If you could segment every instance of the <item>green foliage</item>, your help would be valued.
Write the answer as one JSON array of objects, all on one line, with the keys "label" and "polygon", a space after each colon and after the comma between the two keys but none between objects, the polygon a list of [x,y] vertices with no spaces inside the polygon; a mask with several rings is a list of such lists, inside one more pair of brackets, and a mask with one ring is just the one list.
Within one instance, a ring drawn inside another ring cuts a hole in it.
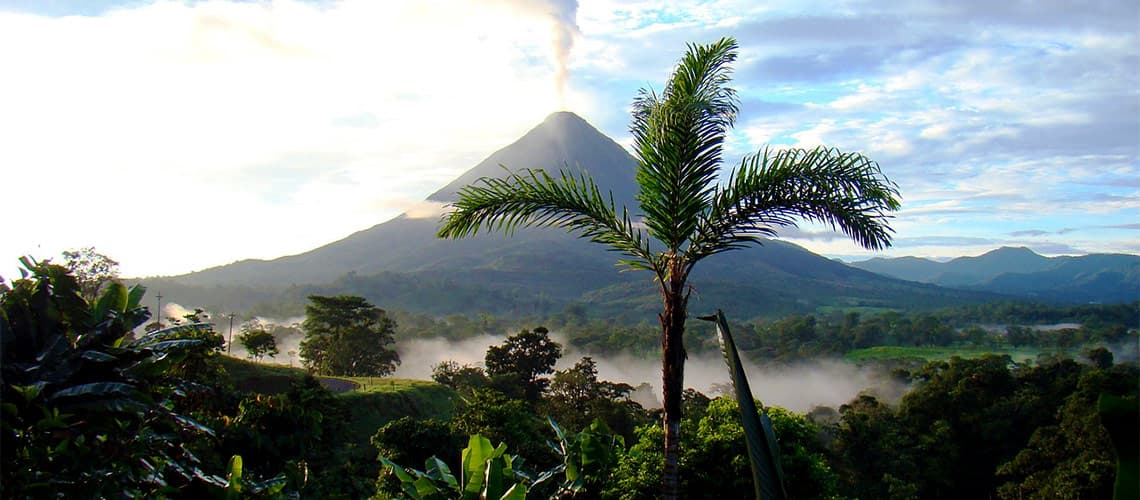
[{"label": "green foliage", "polygon": [[584,357],[572,367],[555,373],[543,401],[542,409],[545,414],[569,428],[586,428],[596,421],[601,420],[620,435],[632,437],[634,428],[650,420],[642,405],[628,399],[633,387],[627,384],[598,380],[596,364],[591,357]]},{"label": "green foliage", "polygon": [[456,478],[445,462],[435,457],[429,458],[425,463],[424,471],[403,467],[383,456],[379,460],[394,472],[403,485],[403,491],[410,498],[417,500],[439,500],[448,498],[510,500],[525,499],[528,477],[516,468],[522,463],[518,457],[505,453],[507,447],[505,443],[493,448],[490,440],[479,435],[471,435],[468,446],[461,452],[460,478]]},{"label": "green foliage", "polygon": [[512,399],[493,389],[476,389],[457,410],[451,421],[452,429],[457,433],[463,435],[479,434],[495,441],[513,443],[513,447],[522,455],[528,457],[538,465],[552,464],[554,459],[545,443],[542,421],[536,416],[528,402],[520,399]]},{"label": "green foliage", "polygon": [[234,455],[229,462],[225,492],[222,496],[227,500],[235,500],[243,497],[248,498],[255,497],[272,498],[283,497],[283,491],[288,482],[283,474],[265,481],[257,482],[245,478],[243,471],[243,461],[241,455]]},{"label": "green foliage", "polygon": [[222,446],[227,452],[239,454],[245,458],[247,475],[265,477],[277,471],[285,471],[290,490],[301,492],[321,491],[318,485],[309,484],[305,471],[308,466],[322,465],[328,468],[333,468],[335,447],[331,444],[344,438],[344,424],[346,411],[340,401],[326,390],[311,376],[293,383],[287,392],[280,394],[249,394],[239,402],[236,416],[223,418],[224,426],[220,431]]},{"label": "green foliage", "polygon": [[[696,418],[688,413],[682,424],[682,470],[681,495],[686,498],[742,498],[742,492],[752,492],[754,488],[749,471],[750,463],[738,404],[730,398],[718,398],[710,402],[701,416]],[[819,439],[819,428],[804,417],[776,407],[769,408],[775,434],[781,437],[778,444],[789,498],[835,498],[838,494],[839,479],[829,461],[827,450]],[[663,434],[661,426],[646,426],[637,429],[637,439],[621,457],[606,487],[604,498],[641,499],[657,498],[660,492],[662,450],[660,444]]]},{"label": "green foliage", "polygon": [[918,473],[911,448],[911,438],[902,421],[889,406],[869,395],[861,395],[840,408],[842,419],[838,426],[833,446],[838,456],[844,491],[857,498],[914,498],[913,496],[897,494],[907,489],[913,489],[913,485],[898,478],[913,477]]},{"label": "green foliage", "polygon": [[562,354],[561,345],[550,339],[548,330],[543,327],[536,327],[533,331],[525,329],[518,333],[507,338],[502,345],[489,347],[485,357],[486,370],[496,388],[508,393],[521,387],[524,397],[529,401],[536,402],[550,381],[540,375],[553,373],[553,367]]},{"label": "green foliage", "polygon": [[278,365],[256,363],[243,359],[226,356],[220,356],[219,361],[233,390],[242,393],[254,392],[264,394],[275,394],[287,392],[295,381],[299,381],[308,375],[304,369]]},{"label": "green foliage", "polygon": [[[434,455],[425,459],[423,471],[399,466],[397,460],[410,459],[433,448],[415,441],[427,438],[437,450],[451,448],[446,444],[454,439],[439,422],[401,419],[381,429],[373,440],[381,450],[380,461],[397,480],[403,494],[412,499],[479,498],[522,499],[543,489],[548,481],[558,477],[562,479],[549,494],[549,498],[599,498],[601,486],[610,476],[610,471],[624,450],[624,440],[611,432],[600,419],[578,433],[566,432],[552,420],[547,419],[558,439],[548,443],[562,462],[534,477],[522,470],[522,458],[504,453],[507,447],[505,443],[493,448],[490,440],[478,434],[470,436],[467,447],[460,452],[460,463],[451,465]],[[457,479],[451,471],[456,464],[461,474]],[[392,491],[385,491],[382,484],[381,494],[391,495]],[[418,450],[412,454],[405,453],[408,448]]]},{"label": "green foliage", "polygon": [[[1118,365],[1110,368],[1085,370],[1080,376],[1074,391],[1067,395],[1057,413],[1059,419],[1054,423],[1037,428],[1021,451],[998,469],[998,474],[1007,480],[997,492],[1004,498],[1108,498],[1112,496],[1116,465],[1111,439],[1097,412],[1097,401],[1101,394],[1135,398],[1140,392],[1140,372],[1135,365]],[[1130,424],[1134,433],[1136,423],[1134,419]]]},{"label": "green foliage", "polygon": [[849,361],[861,363],[877,360],[904,359],[920,359],[926,361],[948,361],[953,357],[966,358],[977,358],[989,355],[1006,355],[1019,361],[1025,361],[1035,359],[1039,351],[1026,349],[1000,349],[964,346],[960,347],[921,347],[899,346],[876,346],[847,352],[844,358]]},{"label": "green foliage", "polygon": [[[463,437],[452,432],[448,423],[434,419],[417,420],[411,417],[403,417],[386,424],[378,430],[371,440],[373,446],[379,450],[379,459],[385,459],[394,463],[429,463],[429,459],[440,454],[441,450],[457,450],[463,443]],[[377,490],[380,495],[396,496],[402,489],[401,484],[392,468],[382,468],[377,485]],[[451,470],[460,467],[459,455],[445,455],[443,460]]]},{"label": "green foliage", "polygon": [[104,286],[118,281],[118,262],[101,253],[95,251],[94,247],[85,247],[80,249],[73,249],[62,252],[65,260],[64,265],[75,278],[77,282],[81,296],[86,300],[93,302],[98,298]]},{"label": "green foliage", "polygon": [[0,369],[3,382],[0,456],[5,460],[0,470],[0,485],[4,497],[77,496],[162,496],[190,490],[224,488],[225,480],[204,470],[206,466],[189,450],[196,441],[210,439],[214,431],[173,409],[194,389],[195,380],[172,376],[187,359],[211,348],[207,343],[186,333],[209,329],[207,325],[189,324],[158,331],[131,342],[131,331],[145,322],[150,314],[140,303],[145,290],[116,283],[107,284],[91,304],[83,299],[78,281],[62,266],[22,259],[26,276],[8,287],[0,284]]},{"label": "green foliage", "polygon": [[322,374],[345,376],[384,376],[392,373],[399,364],[399,357],[395,350],[388,347],[394,342],[395,321],[388,317],[385,311],[372,305],[362,297],[350,296],[329,296],[310,295],[310,303],[306,307],[306,318],[302,325],[305,335],[300,351],[306,366]]},{"label": "green foliage", "polygon": [[447,360],[439,363],[433,367],[432,380],[440,384],[461,392],[469,394],[472,390],[487,387],[491,381],[480,367],[468,365],[460,365],[454,361]]},{"label": "green foliage", "polygon": [[364,448],[369,446],[369,439],[381,427],[404,416],[418,419],[435,419],[448,422],[457,410],[462,407],[459,395],[449,388],[427,381],[413,380],[385,379],[371,385],[363,385],[358,389],[336,396],[348,412],[346,419],[348,440],[358,447]]},{"label": "green foliage", "polygon": [[563,479],[552,498],[599,498],[606,484],[611,478],[611,473],[625,449],[625,442],[623,437],[611,431],[601,419],[597,419],[577,433],[566,432],[553,419],[548,417],[548,422],[555,432],[558,441],[549,443],[555,452],[562,460],[561,464],[543,473],[534,483],[539,484],[551,477],[561,475]]},{"label": "green foliage", "polygon": [[833,446],[844,491],[861,498],[1106,498],[1112,490],[1113,462],[1111,446],[1095,412],[1095,402],[1100,392],[1135,397],[1140,374],[1134,364],[1098,368],[1061,357],[1042,357],[1035,363],[1014,363],[1006,356],[987,356],[976,359],[953,358],[945,362],[932,362],[913,373],[914,387],[895,409],[865,394],[840,409],[842,416],[835,429]]},{"label": "green foliage", "polygon": [[1114,446],[1117,460],[1116,467],[1116,477],[1113,489],[1113,498],[1117,500],[1140,497],[1140,452],[1135,445],[1140,439],[1140,430],[1136,425],[1140,418],[1140,409],[1136,398],[1124,398],[1102,392],[1097,403],[1097,410],[1101,420]]},{"label": "green foliage", "polygon": [[276,337],[263,325],[257,320],[244,323],[241,327],[241,333],[238,340],[251,356],[258,360],[267,355],[272,358],[279,354],[276,341]]},{"label": "green foliage", "polygon": [[[635,430],[636,437],[625,454],[621,456],[617,465],[613,470],[610,482],[604,491],[603,498],[618,498],[624,500],[649,500],[658,498],[661,490],[663,453],[662,442],[664,438],[664,431],[661,425],[644,425]],[[720,463],[718,470],[724,472],[723,477],[742,477],[734,472],[745,473],[742,469],[738,471],[728,467],[737,463],[726,460]],[[744,484],[742,487],[748,490],[750,485]],[[692,435],[687,432],[684,436]]]}]

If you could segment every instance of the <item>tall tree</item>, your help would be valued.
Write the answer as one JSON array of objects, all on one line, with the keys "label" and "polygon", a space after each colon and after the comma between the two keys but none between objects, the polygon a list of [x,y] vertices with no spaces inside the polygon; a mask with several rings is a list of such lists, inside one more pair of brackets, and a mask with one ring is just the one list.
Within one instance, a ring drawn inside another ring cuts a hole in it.
[{"label": "tall tree", "polygon": [[554,177],[541,170],[522,170],[503,178],[485,178],[462,189],[438,233],[442,237],[457,238],[475,235],[480,229],[511,231],[524,226],[558,226],[625,254],[622,265],[654,273],[664,306],[661,312],[664,420],[664,497],[676,498],[678,494],[678,451],[685,352],[682,342],[690,292],[688,278],[696,263],[710,255],[760,242],[760,237],[776,237],[779,228],[795,226],[798,218],[837,227],[863,247],[878,250],[890,245],[889,213],[899,208],[897,187],[882,174],[877,163],[861,155],[823,147],[812,149],[765,149],[744,158],[721,185],[717,183],[725,134],[733,126],[738,110],[738,95],[729,85],[738,45],[730,37],[707,45],[690,45],[660,94],[643,88],[633,102],[632,125],[640,217],[631,216],[627,207],[616,208],[612,194],[606,197],[589,176],[562,171]]},{"label": "tall tree", "polygon": [[553,373],[553,367],[561,356],[561,345],[549,338],[549,332],[546,328],[539,326],[532,331],[524,329],[519,333],[508,337],[503,344],[489,347],[485,357],[485,365],[489,376],[511,386],[522,388],[527,401],[536,402],[549,384],[549,380],[541,376]]},{"label": "tall tree", "polygon": [[306,366],[325,374],[348,376],[383,376],[391,374],[400,363],[398,353],[389,347],[395,342],[393,336],[397,324],[385,312],[362,297],[345,295],[335,296],[310,295],[306,311],[306,318],[302,324],[305,337],[300,346],[300,352]]},{"label": "tall tree", "polygon": [[266,325],[257,319],[253,319],[242,324],[239,337],[239,341],[247,351],[248,355],[260,361],[264,356],[275,357],[279,352],[277,345],[276,338]]},{"label": "tall tree", "polygon": [[63,252],[65,260],[65,267],[72,273],[79,285],[81,294],[87,301],[93,301],[98,298],[101,290],[105,284],[117,282],[118,278],[118,262],[101,253],[95,251],[94,247],[85,247],[80,249],[73,249]]}]

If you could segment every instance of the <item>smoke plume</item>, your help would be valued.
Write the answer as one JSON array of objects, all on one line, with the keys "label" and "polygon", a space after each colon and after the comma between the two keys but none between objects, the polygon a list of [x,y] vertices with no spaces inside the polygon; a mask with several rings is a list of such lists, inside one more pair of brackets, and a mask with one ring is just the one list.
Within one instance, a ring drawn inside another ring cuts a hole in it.
[{"label": "smoke plume", "polygon": [[569,77],[569,59],[575,38],[580,32],[576,21],[578,8],[578,0],[513,0],[510,4],[526,12],[546,19],[551,24],[551,38],[552,58],[555,68],[555,82],[559,105],[563,110],[567,104],[565,97],[566,87]]}]

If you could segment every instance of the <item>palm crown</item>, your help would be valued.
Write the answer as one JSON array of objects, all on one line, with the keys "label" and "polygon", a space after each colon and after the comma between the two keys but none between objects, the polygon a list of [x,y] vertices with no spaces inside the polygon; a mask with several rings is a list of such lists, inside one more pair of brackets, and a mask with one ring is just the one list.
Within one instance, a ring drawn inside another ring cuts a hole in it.
[{"label": "palm crown", "polygon": [[[485,229],[511,232],[522,226],[561,226],[627,255],[621,264],[654,272],[661,283],[667,283],[670,273],[682,272],[686,278],[693,265],[704,257],[759,241],[758,236],[776,236],[778,227],[795,226],[797,218],[821,222],[841,230],[867,249],[882,249],[890,243],[889,212],[899,208],[897,187],[882,175],[877,163],[857,153],[845,153],[833,148],[764,150],[744,158],[721,185],[717,183],[725,134],[733,126],[738,109],[737,93],[728,86],[737,45],[731,38],[703,46],[692,45],[660,95],[643,89],[634,102],[632,130],[640,193],[636,196],[643,216],[635,220],[626,207],[616,207],[611,194],[605,193],[586,175],[560,171],[553,176],[542,170],[523,169],[504,178],[485,178],[460,190],[459,197],[438,233],[442,237],[466,237]],[[665,248],[653,252],[653,239]]]}]

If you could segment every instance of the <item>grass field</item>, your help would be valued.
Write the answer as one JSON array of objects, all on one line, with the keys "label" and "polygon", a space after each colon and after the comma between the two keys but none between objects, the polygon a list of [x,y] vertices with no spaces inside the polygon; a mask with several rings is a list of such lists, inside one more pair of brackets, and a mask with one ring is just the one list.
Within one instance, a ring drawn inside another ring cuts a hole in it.
[{"label": "grass field", "polygon": [[[351,413],[347,423],[350,433],[360,446],[369,446],[369,440],[378,428],[391,421],[404,416],[410,416],[417,419],[434,418],[444,420],[450,417],[459,395],[449,388],[430,381],[381,377],[320,377],[324,386],[332,388]],[[221,356],[222,364],[234,385],[238,390],[268,394],[274,394],[287,391],[293,381],[302,379],[306,374],[305,370],[289,366],[259,363],[227,356]]]},{"label": "grass field", "polygon": [[847,313],[854,312],[864,316],[871,316],[898,310],[893,308],[866,306],[853,306],[831,305],[824,305],[816,308],[816,313],[822,315],[826,315],[834,313]]},{"label": "grass field", "polygon": [[358,389],[340,394],[340,398],[346,402],[351,415],[349,423],[350,434],[365,438],[363,445],[374,434],[378,428],[391,421],[406,416],[421,419],[432,418],[442,420],[449,419],[459,398],[458,394],[449,388],[429,381],[404,379],[374,378],[347,378],[361,385]]},{"label": "grass field", "polygon": [[928,361],[947,360],[955,356],[966,358],[980,357],[987,354],[1008,354],[1016,361],[1034,360],[1040,352],[1039,350],[1023,349],[1009,349],[978,347],[915,347],[893,346],[877,346],[869,348],[852,350],[845,355],[845,359],[854,362],[889,359],[918,358]]},{"label": "grass field", "polygon": [[287,391],[293,381],[303,379],[306,373],[304,369],[282,365],[257,363],[239,358],[224,355],[220,357],[222,365],[228,375],[230,380],[238,390],[268,394],[275,394]]}]

